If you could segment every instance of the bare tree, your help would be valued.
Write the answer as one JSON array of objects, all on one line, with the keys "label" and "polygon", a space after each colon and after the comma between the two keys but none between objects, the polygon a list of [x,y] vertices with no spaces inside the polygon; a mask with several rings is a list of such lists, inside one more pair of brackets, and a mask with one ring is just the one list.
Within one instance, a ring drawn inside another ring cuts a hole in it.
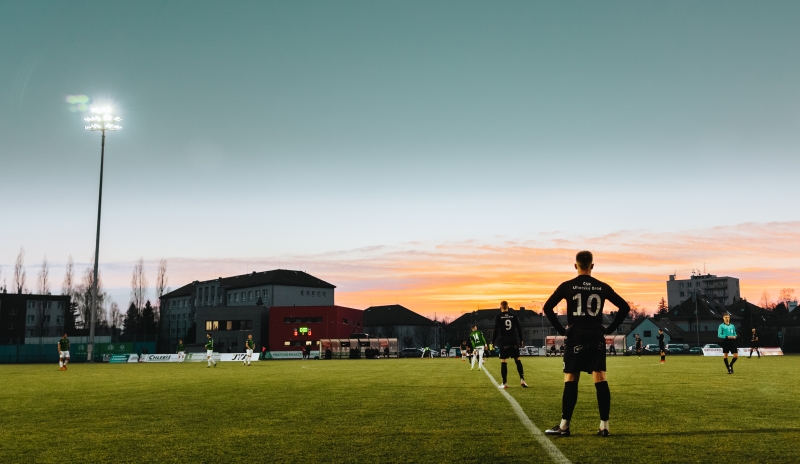
[{"label": "bare tree", "polygon": [[144,273],[143,258],[142,257],[134,267],[131,282],[131,301],[139,312],[141,313],[144,307],[147,295],[148,283]]},{"label": "bare tree", "polygon": [[26,273],[24,266],[24,257],[25,253],[23,248],[21,248],[15,263],[14,276],[14,288],[18,294],[22,294],[25,289]]},{"label": "bare tree", "polygon": [[110,306],[109,315],[109,325],[114,328],[120,328],[122,324],[123,316],[120,309],[118,305],[115,301],[112,301]]},{"label": "bare tree", "polygon": [[167,288],[168,278],[166,274],[167,270],[167,261],[161,258],[158,268],[156,286],[156,297],[157,310],[155,314],[156,322],[157,324],[161,318],[161,297],[170,290]]},{"label": "bare tree", "polygon": [[[82,281],[74,288],[74,296],[78,315],[81,319],[78,325],[86,330],[91,319],[92,306],[91,308],[94,277],[93,267],[90,265],[85,269]],[[103,311],[104,303],[109,296],[103,290],[101,275],[98,272],[97,289],[97,298],[95,310],[96,320],[101,320],[96,316],[100,316]],[[91,258],[90,263],[94,263],[94,258]]]},{"label": "bare tree", "polygon": [[421,347],[428,347],[434,340],[434,327],[424,326],[414,326],[414,337]]},{"label": "bare tree", "polygon": [[764,309],[770,310],[774,308],[776,304],[772,302],[769,293],[766,291],[764,291],[759,301],[759,306]]},{"label": "bare tree", "polygon": [[72,256],[70,255],[67,261],[65,274],[63,283],[62,284],[61,295],[69,296],[72,297],[74,293],[74,264]]},{"label": "bare tree", "polygon": [[637,320],[646,317],[646,309],[640,305],[635,303],[631,301],[627,301],[631,309],[629,315],[633,320]]},{"label": "bare tree", "polygon": [[48,262],[46,256],[45,256],[42,263],[42,267],[38,274],[37,283],[37,290],[40,295],[45,295],[50,293],[49,282],[49,269]]},{"label": "bare tree", "polygon": [[779,302],[782,302],[788,309],[788,301],[794,301],[794,289],[790,288],[781,288],[779,294]]}]

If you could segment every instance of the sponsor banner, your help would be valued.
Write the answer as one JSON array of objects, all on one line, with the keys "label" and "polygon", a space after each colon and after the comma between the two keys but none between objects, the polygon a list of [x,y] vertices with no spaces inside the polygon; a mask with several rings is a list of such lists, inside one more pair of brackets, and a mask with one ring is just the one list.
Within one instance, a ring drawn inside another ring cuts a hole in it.
[{"label": "sponsor banner", "polygon": [[128,362],[129,355],[123,354],[113,354],[108,356],[111,356],[109,357],[108,362],[113,363],[124,363]]},{"label": "sponsor banner", "polygon": [[141,362],[179,362],[178,354],[145,354],[141,356]]},{"label": "sponsor banner", "polygon": [[[781,348],[777,347],[765,347],[761,348],[758,348],[758,350],[762,356],[776,356],[783,355]],[[750,348],[748,347],[746,348],[738,348],[738,352],[740,356],[750,356]]]},{"label": "sponsor banner", "polygon": [[723,350],[720,346],[720,348],[704,348],[706,347],[702,348],[702,352],[704,356],[719,356],[719,357],[723,356]]},{"label": "sponsor banner", "polygon": [[[302,351],[269,351],[265,353],[267,359],[302,359],[303,357]],[[311,351],[311,357],[320,356],[318,351]]]},{"label": "sponsor banner", "polygon": [[[231,361],[237,361],[244,362],[246,358],[246,353],[221,353],[219,360],[224,362]],[[251,361],[254,362],[259,360],[259,354],[254,352],[251,357]]]}]

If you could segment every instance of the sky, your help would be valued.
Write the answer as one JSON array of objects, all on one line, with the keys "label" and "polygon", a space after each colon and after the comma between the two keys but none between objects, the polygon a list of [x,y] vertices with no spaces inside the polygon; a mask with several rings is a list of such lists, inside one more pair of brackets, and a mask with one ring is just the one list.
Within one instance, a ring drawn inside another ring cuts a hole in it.
[{"label": "sky", "polygon": [[168,260],[171,288],[196,280],[277,268],[302,269],[337,286],[337,304],[359,307],[397,302],[426,315],[455,315],[507,299],[521,305],[546,298],[555,285],[570,276],[575,252],[588,247],[596,254],[598,278],[606,279],[627,298],[652,310],[664,294],[668,273],[686,277],[695,269],[742,278],[743,296],[756,301],[765,290],[775,297],[780,288],[800,288],[800,197],[797,193],[800,143],[800,5],[796,2],[475,2],[463,1],[349,2],[192,1],[86,2],[0,2],[0,191],[4,213],[0,222],[0,276],[10,287],[14,261],[23,247],[30,289],[44,256],[51,265],[51,291],[58,291],[68,255],[83,269],[94,253],[101,135],[83,130],[85,114],[66,101],[69,96],[86,95],[91,105],[113,105],[124,129],[106,136],[100,264],[105,286],[120,305],[128,305],[133,262],[143,257],[152,287],[159,258]]}]

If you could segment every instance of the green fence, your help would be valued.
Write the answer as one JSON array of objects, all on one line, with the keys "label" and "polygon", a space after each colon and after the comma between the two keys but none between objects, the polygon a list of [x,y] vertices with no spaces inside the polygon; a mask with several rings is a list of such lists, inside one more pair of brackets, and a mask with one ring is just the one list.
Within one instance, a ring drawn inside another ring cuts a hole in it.
[{"label": "green fence", "polygon": [[[0,364],[27,363],[58,363],[58,357],[57,344],[34,344],[32,345],[0,345]],[[149,353],[155,353],[156,342],[113,342],[109,343],[95,343],[94,362],[103,362],[103,356],[107,355],[127,353],[138,353],[145,350]],[[72,343],[70,349],[70,362],[87,362],[87,343]]]}]

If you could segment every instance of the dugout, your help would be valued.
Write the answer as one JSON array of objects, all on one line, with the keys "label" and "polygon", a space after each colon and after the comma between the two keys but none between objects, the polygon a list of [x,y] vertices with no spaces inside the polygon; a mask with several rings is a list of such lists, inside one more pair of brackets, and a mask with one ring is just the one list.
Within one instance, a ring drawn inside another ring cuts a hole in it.
[{"label": "dugout", "polygon": [[351,338],[349,339],[321,339],[319,342],[321,359],[359,359],[368,357],[369,354],[371,358],[383,357],[385,349],[389,348],[389,357],[398,357],[398,340],[395,338]]}]

